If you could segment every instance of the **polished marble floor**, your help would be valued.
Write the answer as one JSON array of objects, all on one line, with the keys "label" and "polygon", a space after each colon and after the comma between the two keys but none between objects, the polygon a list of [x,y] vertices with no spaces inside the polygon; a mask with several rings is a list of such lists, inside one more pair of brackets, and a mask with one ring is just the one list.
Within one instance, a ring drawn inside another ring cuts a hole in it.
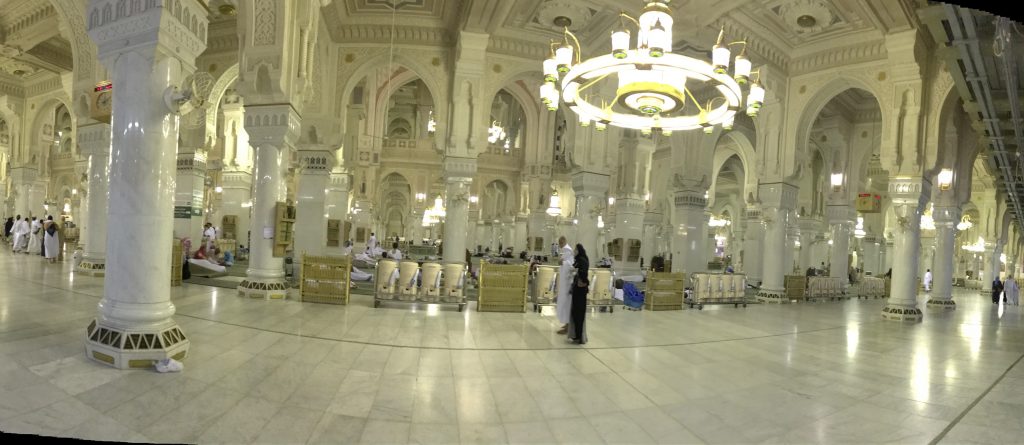
[{"label": "polished marble floor", "polygon": [[554,333],[553,314],[460,313],[448,308],[373,307],[369,297],[354,296],[350,307],[241,299],[229,290],[193,285],[171,288],[179,322],[193,343],[181,374],[113,370],[86,360],[82,338],[102,293],[102,280],[73,274],[70,263],[46,265],[41,258],[0,252],[0,431],[105,440],[218,443],[790,443],[1024,443],[1024,318],[1019,307],[993,306],[986,295],[957,290],[958,310],[946,313],[929,310],[923,323],[905,324],[880,320],[881,300],[706,308],[702,311],[592,313],[588,319],[589,345],[573,346]]}]

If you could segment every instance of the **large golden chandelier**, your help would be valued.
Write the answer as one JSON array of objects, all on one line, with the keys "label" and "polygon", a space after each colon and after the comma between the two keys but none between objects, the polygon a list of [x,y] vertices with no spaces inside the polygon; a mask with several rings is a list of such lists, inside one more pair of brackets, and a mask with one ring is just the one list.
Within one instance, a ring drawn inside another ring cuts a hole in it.
[{"label": "large golden chandelier", "polygon": [[[711,62],[672,53],[672,15],[667,0],[646,0],[639,20],[620,12],[620,27],[611,33],[611,53],[580,61],[581,48],[575,35],[568,30],[568,19],[559,24],[564,28],[562,42],[552,42],[550,57],[543,62],[544,82],[540,89],[540,97],[549,110],[556,111],[561,100],[579,116],[580,124],[585,127],[593,123],[597,130],[604,130],[609,125],[638,130],[645,134],[698,129],[711,133],[717,125],[731,130],[737,114],[744,106],[749,117],[756,115],[763,104],[765,92],[757,71],[751,83],[752,63],[746,56],[746,41],[723,43],[724,29],[713,49]],[[617,81],[614,98],[600,95],[605,81]],[[626,25],[631,22],[637,30],[636,47],[631,47],[631,34]],[[743,49],[730,64],[732,45],[742,45]],[[740,85],[750,83],[745,96]],[[698,100],[693,91],[700,91],[703,100]]]}]

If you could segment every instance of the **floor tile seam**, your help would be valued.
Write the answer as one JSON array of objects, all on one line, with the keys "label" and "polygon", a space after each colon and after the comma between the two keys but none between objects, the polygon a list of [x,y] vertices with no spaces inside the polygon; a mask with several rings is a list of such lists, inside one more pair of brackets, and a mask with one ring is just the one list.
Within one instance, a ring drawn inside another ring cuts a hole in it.
[{"label": "floor tile seam", "polygon": [[[587,350],[610,350],[648,348],[658,348],[680,346],[688,346],[763,339],[843,329],[850,325],[845,325],[801,331],[740,338],[732,338],[691,342],[658,344],[611,346],[578,348],[566,347],[531,348],[464,348],[406,345],[323,337],[318,335],[306,335],[250,326],[207,318],[183,313],[176,313],[175,315],[218,324],[290,336],[345,343],[397,348],[430,350],[469,351],[547,351],[576,350],[580,349]],[[882,321],[873,321],[871,322],[854,323],[862,326],[882,323]]]},{"label": "floor tile seam", "polygon": [[977,397],[955,418],[928,444],[935,445],[940,441],[978,404],[1014,369],[1024,358],[1024,354],[1021,354],[994,382]]}]

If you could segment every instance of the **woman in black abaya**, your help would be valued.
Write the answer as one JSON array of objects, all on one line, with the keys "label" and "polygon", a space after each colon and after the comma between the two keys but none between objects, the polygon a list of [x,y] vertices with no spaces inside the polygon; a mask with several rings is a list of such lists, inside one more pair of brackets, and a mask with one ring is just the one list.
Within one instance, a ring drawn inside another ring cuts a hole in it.
[{"label": "woman in black abaya", "polygon": [[585,321],[587,298],[589,290],[589,259],[584,248],[581,244],[576,244],[576,250],[574,267],[576,271],[576,276],[573,282],[571,293],[572,299],[570,323],[568,329],[568,336],[570,341],[575,344],[585,344],[587,340],[585,328]]}]

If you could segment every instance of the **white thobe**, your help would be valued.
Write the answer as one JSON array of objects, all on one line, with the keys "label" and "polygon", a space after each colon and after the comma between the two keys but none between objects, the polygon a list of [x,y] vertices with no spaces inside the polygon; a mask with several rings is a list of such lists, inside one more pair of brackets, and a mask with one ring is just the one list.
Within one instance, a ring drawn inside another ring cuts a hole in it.
[{"label": "white thobe", "polygon": [[31,254],[40,254],[42,245],[42,224],[37,220],[36,220],[31,222],[31,231],[29,234],[28,252]]},{"label": "white thobe", "polygon": [[556,306],[556,314],[559,321],[564,324],[568,324],[570,320],[571,308],[571,290],[574,258],[572,248],[567,245],[560,248],[561,262],[558,279],[558,290]]},{"label": "white thobe", "polygon": [[398,261],[403,259],[403,257],[402,252],[398,249],[392,249],[392,250],[388,252],[388,254],[389,258]]},{"label": "white thobe", "polygon": [[18,220],[13,227],[12,230],[14,234],[14,240],[12,245],[14,251],[20,251],[24,242],[24,238],[29,231],[27,223],[25,220]]},{"label": "white thobe", "polygon": [[367,242],[367,246],[371,251],[376,249],[377,245],[377,240],[375,236],[371,236]]},{"label": "white thobe", "polygon": [[926,291],[930,291],[930,289],[932,281],[932,273],[929,271],[924,274],[923,284]]},{"label": "white thobe", "polygon": [[1007,279],[1004,283],[1004,291],[1007,302],[1007,304],[1011,304],[1015,306],[1019,305],[1019,288],[1015,280],[1011,279]]},{"label": "white thobe", "polygon": [[52,236],[44,230],[43,232],[43,241],[45,249],[45,258],[50,259],[56,259],[60,252],[59,235],[60,237],[59,231],[55,231]]},{"label": "white thobe", "polygon": [[206,246],[207,250],[212,250],[214,241],[216,238],[216,230],[212,226],[204,231],[204,237],[206,237]]}]

